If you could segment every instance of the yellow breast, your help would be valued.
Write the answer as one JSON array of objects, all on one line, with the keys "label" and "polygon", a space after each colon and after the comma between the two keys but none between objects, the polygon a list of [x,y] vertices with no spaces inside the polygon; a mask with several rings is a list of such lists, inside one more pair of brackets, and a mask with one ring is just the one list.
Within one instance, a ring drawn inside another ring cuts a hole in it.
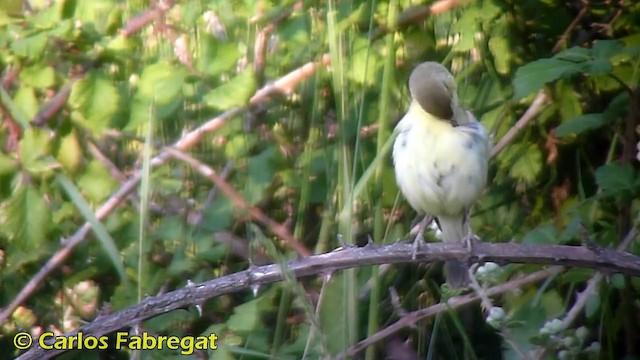
[{"label": "yellow breast", "polygon": [[458,215],[471,205],[480,195],[486,183],[489,151],[488,136],[485,129],[475,120],[467,124],[453,127],[450,122],[439,119],[425,112],[413,102],[407,113],[397,125],[398,136],[395,141],[393,151],[394,166],[397,182],[404,196],[414,209],[434,216],[443,215]]}]

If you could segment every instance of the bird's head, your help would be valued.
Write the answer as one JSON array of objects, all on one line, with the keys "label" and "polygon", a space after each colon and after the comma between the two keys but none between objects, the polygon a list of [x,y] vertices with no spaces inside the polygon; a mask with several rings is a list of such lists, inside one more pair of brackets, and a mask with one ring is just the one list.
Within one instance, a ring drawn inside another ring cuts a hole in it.
[{"label": "bird's head", "polygon": [[424,62],[416,67],[412,72],[409,79],[409,88],[413,101],[417,102],[424,111],[440,119],[448,121],[454,122],[455,111],[458,107],[458,101],[455,81],[452,75],[445,67],[438,63],[434,62]]}]

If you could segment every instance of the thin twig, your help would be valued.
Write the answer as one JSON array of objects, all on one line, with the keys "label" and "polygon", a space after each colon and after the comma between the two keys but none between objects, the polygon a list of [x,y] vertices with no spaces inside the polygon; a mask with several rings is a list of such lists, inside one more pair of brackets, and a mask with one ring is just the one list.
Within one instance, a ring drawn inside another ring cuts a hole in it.
[{"label": "thin twig", "polygon": [[512,142],[522,129],[524,129],[529,123],[541,110],[544,103],[547,99],[547,96],[544,90],[540,90],[532,103],[526,111],[514,125],[500,140],[493,148],[491,152],[491,157],[495,156],[505,148],[508,144]]},{"label": "thin twig", "polygon": [[587,13],[588,8],[588,4],[584,2],[584,6],[576,17],[571,23],[565,30],[558,41],[557,41],[552,50],[553,53],[560,51],[561,47],[566,43],[569,36],[571,32],[575,29],[578,24]]}]

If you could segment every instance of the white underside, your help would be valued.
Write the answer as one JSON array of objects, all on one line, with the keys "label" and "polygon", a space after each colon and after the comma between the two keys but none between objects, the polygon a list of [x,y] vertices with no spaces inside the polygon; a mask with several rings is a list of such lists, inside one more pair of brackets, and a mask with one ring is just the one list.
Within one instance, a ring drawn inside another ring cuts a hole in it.
[{"label": "white underside", "polygon": [[488,134],[482,125],[474,120],[468,124],[453,127],[450,122],[438,119],[423,111],[417,104],[413,103],[407,113],[397,125],[398,136],[395,141],[393,151],[394,167],[398,185],[406,199],[415,210],[438,217],[440,221],[455,220],[462,221],[460,217],[479,197],[486,183],[489,149]]}]

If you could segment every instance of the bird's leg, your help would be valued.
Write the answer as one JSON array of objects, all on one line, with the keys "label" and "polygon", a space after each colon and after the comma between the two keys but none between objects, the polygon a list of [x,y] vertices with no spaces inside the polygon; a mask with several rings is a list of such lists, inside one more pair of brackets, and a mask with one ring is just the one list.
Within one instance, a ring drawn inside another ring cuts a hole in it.
[{"label": "bird's leg", "polygon": [[470,208],[465,210],[463,222],[464,229],[465,231],[465,235],[463,239],[469,253],[473,253],[473,242],[477,240],[472,231],[470,224]]},{"label": "bird's leg", "polygon": [[426,228],[431,222],[433,219],[433,217],[429,215],[425,215],[421,221],[417,224],[418,231],[413,243],[413,248],[412,259],[415,259],[420,246],[425,243],[424,236],[424,232]]}]

